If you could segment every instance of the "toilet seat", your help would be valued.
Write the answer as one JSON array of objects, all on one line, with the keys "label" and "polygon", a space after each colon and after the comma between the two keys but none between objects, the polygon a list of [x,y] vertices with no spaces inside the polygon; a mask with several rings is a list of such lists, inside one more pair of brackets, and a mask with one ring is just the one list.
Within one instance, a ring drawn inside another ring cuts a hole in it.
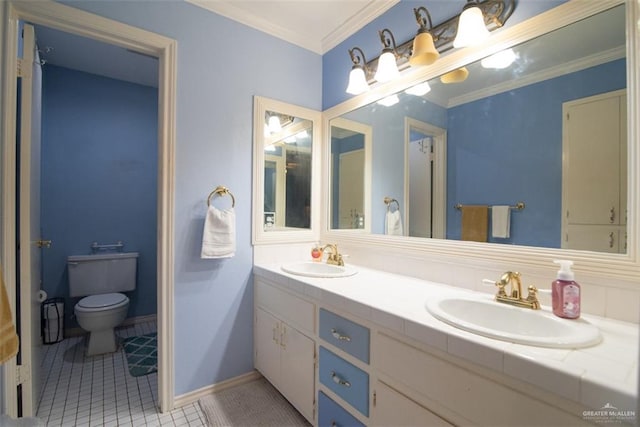
[{"label": "toilet seat", "polygon": [[107,294],[92,295],[83,298],[76,304],[75,309],[81,312],[93,312],[111,310],[124,306],[130,302],[127,296],[121,293],[109,293]]}]

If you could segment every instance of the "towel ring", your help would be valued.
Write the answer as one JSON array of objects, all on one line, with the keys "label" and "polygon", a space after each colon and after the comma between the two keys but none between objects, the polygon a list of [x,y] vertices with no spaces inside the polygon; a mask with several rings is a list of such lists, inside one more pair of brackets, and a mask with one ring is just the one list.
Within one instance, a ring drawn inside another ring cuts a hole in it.
[{"label": "towel ring", "polygon": [[235,198],[228,188],[223,186],[217,186],[209,195],[207,201],[207,206],[210,206],[212,198],[216,195],[225,196],[223,195],[228,195],[231,197],[232,201],[232,207],[235,207]]},{"label": "towel ring", "polygon": [[393,199],[389,197],[384,197],[383,202],[387,205],[387,209],[388,211],[391,207],[391,204],[394,203],[396,204],[396,209],[399,210],[399,202],[395,199]]}]

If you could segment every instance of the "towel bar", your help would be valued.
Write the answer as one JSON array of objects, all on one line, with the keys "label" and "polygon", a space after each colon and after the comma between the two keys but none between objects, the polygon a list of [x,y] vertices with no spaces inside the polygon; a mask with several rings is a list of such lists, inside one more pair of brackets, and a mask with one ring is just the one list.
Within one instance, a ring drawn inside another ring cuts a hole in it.
[{"label": "towel bar", "polygon": [[[525,203],[521,201],[512,206],[509,206],[510,209],[519,211],[524,209],[525,207]],[[459,203],[455,205],[454,204],[454,208],[460,210],[463,206],[463,205]],[[489,206],[489,209],[491,209],[491,206]]]},{"label": "towel bar", "polygon": [[232,201],[232,207],[235,207],[235,198],[228,188],[223,186],[218,186],[210,193],[207,199],[207,206],[210,206],[212,198],[216,195],[216,194],[221,196],[228,195],[231,197]]}]

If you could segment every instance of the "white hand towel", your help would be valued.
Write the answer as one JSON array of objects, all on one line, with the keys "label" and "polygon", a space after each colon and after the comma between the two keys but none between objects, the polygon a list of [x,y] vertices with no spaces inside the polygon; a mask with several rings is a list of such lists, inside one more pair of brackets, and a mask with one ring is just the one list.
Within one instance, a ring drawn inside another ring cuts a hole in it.
[{"label": "white hand towel", "polygon": [[401,216],[399,210],[395,210],[394,212],[388,211],[385,218],[385,234],[390,235],[394,235],[403,236],[403,229]]},{"label": "white hand towel", "polygon": [[234,209],[219,210],[213,206],[209,206],[205,220],[202,243],[201,258],[205,259],[212,258],[227,258],[235,256],[236,244],[236,235],[235,231],[236,225],[236,221]]},{"label": "white hand towel", "polygon": [[497,238],[510,238],[510,206],[492,206],[492,237]]}]

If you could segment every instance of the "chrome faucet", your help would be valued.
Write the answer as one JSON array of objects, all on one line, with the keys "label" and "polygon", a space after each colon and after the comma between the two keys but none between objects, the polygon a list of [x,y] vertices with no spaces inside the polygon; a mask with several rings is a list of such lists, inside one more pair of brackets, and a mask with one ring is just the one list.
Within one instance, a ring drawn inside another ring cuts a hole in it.
[{"label": "chrome faucet", "polygon": [[340,266],[344,266],[344,262],[342,256],[338,251],[336,244],[326,244],[322,249],[323,252],[330,248],[330,252],[328,255],[326,263]]},{"label": "chrome faucet", "polygon": [[[520,278],[521,274],[518,272],[506,271],[495,284],[498,288],[498,292],[495,297],[496,301],[521,307],[530,308],[536,310],[541,308],[540,303],[537,297],[537,288],[532,285],[528,287],[528,293],[526,298],[522,298],[522,286]],[[505,287],[508,285],[512,286],[510,295],[506,294]]]}]

